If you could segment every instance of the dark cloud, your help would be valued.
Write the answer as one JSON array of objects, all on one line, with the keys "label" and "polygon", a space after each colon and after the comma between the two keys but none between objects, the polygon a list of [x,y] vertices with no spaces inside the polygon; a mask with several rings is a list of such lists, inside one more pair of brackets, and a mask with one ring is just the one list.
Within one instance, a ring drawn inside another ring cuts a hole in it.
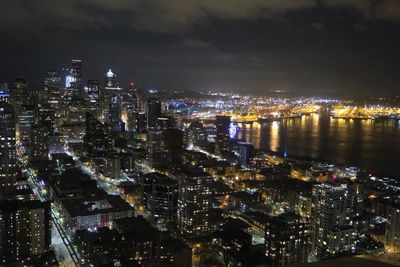
[{"label": "dark cloud", "polygon": [[294,89],[325,88],[331,89],[372,90],[379,85],[395,92],[400,83],[395,74],[399,66],[400,1],[395,0],[172,0],[0,0],[0,33],[3,38],[0,44],[0,57],[1,79],[9,79],[20,73],[39,82],[45,70],[66,65],[72,57],[84,58],[85,74],[88,78],[101,76],[105,69],[113,67],[122,79],[136,78],[145,86],[201,88],[208,87],[219,87],[261,90],[272,87],[282,87]]},{"label": "dark cloud", "polygon": [[122,19],[118,14],[122,15],[124,20],[131,27],[138,30],[158,32],[175,32],[189,29],[195,25],[204,23],[209,17],[244,20],[257,18],[277,16],[290,12],[322,6],[330,8],[352,8],[371,18],[400,20],[400,1],[396,0],[287,0],[205,0],[201,1],[193,0],[106,0],[15,0],[1,0],[1,11],[0,21],[3,26],[2,31],[18,26],[37,28],[46,28],[50,25],[67,29],[78,30],[93,29],[111,26]]}]

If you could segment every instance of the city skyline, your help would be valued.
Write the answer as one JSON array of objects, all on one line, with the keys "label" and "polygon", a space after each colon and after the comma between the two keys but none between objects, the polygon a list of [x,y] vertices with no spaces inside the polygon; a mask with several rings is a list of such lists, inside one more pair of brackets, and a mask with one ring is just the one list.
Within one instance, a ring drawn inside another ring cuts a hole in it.
[{"label": "city skyline", "polygon": [[400,74],[400,0],[56,0],[0,0],[0,125],[0,266],[54,267],[58,266],[205,267],[363,266],[390,267],[400,264]]}]

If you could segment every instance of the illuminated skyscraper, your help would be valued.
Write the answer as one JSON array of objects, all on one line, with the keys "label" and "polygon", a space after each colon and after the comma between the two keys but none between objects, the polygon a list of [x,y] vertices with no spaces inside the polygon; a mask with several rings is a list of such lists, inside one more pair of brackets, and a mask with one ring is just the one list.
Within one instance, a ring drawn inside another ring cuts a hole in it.
[{"label": "illuminated skyscraper", "polygon": [[55,71],[48,71],[44,80],[44,83],[43,90],[40,91],[40,94],[39,98],[41,102],[41,103],[46,102],[48,102],[50,98],[50,95],[53,94],[52,100],[60,97],[61,79],[60,75]]},{"label": "illuminated skyscraper", "polygon": [[71,64],[70,75],[66,76],[66,85],[67,89],[66,102],[69,103],[74,99],[78,99],[76,98],[82,97],[83,93],[82,86],[82,62],[81,60],[73,59]]},{"label": "illuminated skyscraper", "polygon": [[212,177],[208,174],[198,169],[191,168],[187,168],[178,173],[177,176],[179,183],[178,212],[178,229],[185,237],[190,238],[205,236],[211,233],[211,229],[210,214],[212,197],[211,190]]},{"label": "illuminated skyscraper", "polygon": [[72,61],[71,70],[71,74],[74,79],[74,87],[78,90],[78,94],[82,88],[82,60],[74,59]]},{"label": "illuminated skyscraper", "polygon": [[99,80],[89,80],[88,83],[88,89],[87,93],[89,100],[89,108],[91,113],[97,115],[97,112],[99,108],[99,104],[100,98],[99,100],[100,88],[100,84]]},{"label": "illuminated skyscraper", "polygon": [[124,122],[126,125],[126,132],[127,130],[129,136],[132,137],[137,133],[138,116],[139,110],[139,105],[138,94],[137,89],[135,83],[131,82],[128,88],[124,90],[123,89],[122,104],[122,114],[121,118]]},{"label": "illuminated skyscraper", "polygon": [[16,170],[16,120],[14,107],[10,104],[2,102],[0,102],[0,184],[7,183],[13,180],[15,176]]},{"label": "illuminated skyscraper", "polygon": [[311,246],[310,245],[310,233],[309,224],[293,213],[285,213],[278,216],[269,216],[266,224],[265,233],[266,256],[270,257],[273,261],[274,266],[284,266],[292,264],[303,263],[307,262]]},{"label": "illuminated skyscraper", "polygon": [[202,147],[206,146],[207,142],[207,133],[203,125],[200,121],[195,121],[191,123],[189,127],[186,131],[186,138],[187,144],[189,147],[193,146]]},{"label": "illuminated skyscraper", "polygon": [[33,105],[24,105],[20,107],[20,112],[18,116],[18,122],[17,129],[18,135],[18,143],[23,149],[24,152],[29,152],[30,146],[30,131],[31,127],[35,124],[37,108]]},{"label": "illuminated skyscraper", "polygon": [[29,93],[28,88],[28,83],[24,78],[18,77],[20,78],[16,78],[13,84],[11,92],[11,96],[12,100],[11,102],[14,106],[16,110],[16,114],[19,114],[20,108],[23,104],[24,105],[28,104],[28,97]]},{"label": "illuminated skyscraper", "polygon": [[250,162],[250,160],[253,156],[253,146],[251,143],[240,141],[242,142],[238,142],[238,149],[239,159],[239,163],[241,166],[245,166],[249,164]]},{"label": "illuminated skyscraper", "polygon": [[311,216],[312,238],[312,251],[317,258],[328,258],[339,254],[352,252],[355,246],[356,236],[356,230],[349,226],[348,218],[350,217],[349,210],[349,194],[347,184],[330,184],[318,184],[314,186],[312,193],[312,211]]},{"label": "illuminated skyscraper", "polygon": [[117,87],[117,82],[116,78],[117,76],[113,73],[111,69],[108,69],[110,70],[106,73],[105,77],[105,81],[104,86],[107,87]]},{"label": "illuminated skyscraper", "polygon": [[113,130],[118,132],[121,131],[121,126],[122,104],[122,100],[120,95],[116,93],[116,95],[111,96],[109,103],[109,109],[108,120],[111,125]]},{"label": "illuminated skyscraper", "polygon": [[43,122],[43,123],[38,124],[31,127],[30,131],[30,135],[31,147],[30,152],[31,160],[40,159],[46,159],[48,155],[50,140],[50,134],[52,133],[51,126],[50,122],[48,123]]},{"label": "illuminated skyscraper", "polygon": [[216,116],[216,137],[217,145],[219,152],[226,151],[230,150],[229,149],[230,136],[230,132],[231,117],[229,116]]},{"label": "illuminated skyscraper", "polygon": [[386,251],[390,252],[391,253],[399,253],[400,251],[400,205],[398,204],[393,204],[388,207],[387,212],[387,217],[388,221],[386,225],[385,247]]},{"label": "illuminated skyscraper", "polygon": [[0,242],[0,265],[6,265],[9,263],[19,262],[27,259],[32,256],[41,254],[49,250],[51,242],[50,206],[50,202],[41,202],[38,200],[28,201],[16,200],[0,201],[0,231],[1,235]]},{"label": "illuminated skyscraper", "polygon": [[110,69],[105,76],[105,85],[101,92],[100,90],[101,106],[101,117],[103,121],[109,122],[114,125],[121,122],[122,102],[122,88],[117,86],[116,76]]}]

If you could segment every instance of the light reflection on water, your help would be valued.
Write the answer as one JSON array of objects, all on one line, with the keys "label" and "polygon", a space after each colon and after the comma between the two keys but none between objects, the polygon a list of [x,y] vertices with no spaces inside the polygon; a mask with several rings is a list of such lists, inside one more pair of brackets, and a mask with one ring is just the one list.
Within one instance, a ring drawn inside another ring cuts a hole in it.
[{"label": "light reflection on water", "polygon": [[315,114],[294,119],[264,123],[263,124],[255,123],[249,126],[240,125],[241,129],[236,138],[245,140],[254,144],[255,148],[283,153],[286,149],[289,155],[303,156],[322,159],[341,164],[354,165],[373,170],[379,173],[400,177],[400,122],[392,120],[355,120],[331,119],[326,111],[319,114]]}]

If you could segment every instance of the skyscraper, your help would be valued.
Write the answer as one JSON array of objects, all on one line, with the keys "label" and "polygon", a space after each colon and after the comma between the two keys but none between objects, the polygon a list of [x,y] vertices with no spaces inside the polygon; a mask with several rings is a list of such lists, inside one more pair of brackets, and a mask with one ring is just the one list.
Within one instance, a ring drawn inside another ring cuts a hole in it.
[{"label": "skyscraper", "polygon": [[51,125],[50,123],[42,122],[42,123],[35,125],[31,127],[30,132],[31,147],[30,152],[31,160],[34,159],[43,159],[47,158],[49,149],[50,139],[50,134],[52,133],[51,129]]},{"label": "skyscraper", "polygon": [[[61,77],[59,73],[55,71],[49,71],[46,75],[44,83],[44,97],[46,97],[46,101],[50,107],[53,113],[51,117],[53,119],[61,117],[62,113],[62,92]],[[39,103],[42,104],[46,104],[44,103]]]},{"label": "skyscraper", "polygon": [[216,116],[216,135],[217,147],[219,151],[220,152],[229,150],[230,135],[229,132],[231,121],[231,117],[229,116]]},{"label": "skyscraper", "polygon": [[163,174],[157,172],[145,174],[142,178],[142,183],[147,207],[157,221],[163,223],[167,222],[176,221],[177,211],[178,185],[177,181]]},{"label": "skyscraper", "polygon": [[72,61],[71,68],[71,74],[74,79],[74,87],[78,90],[78,94],[79,94],[81,89],[82,89],[82,60],[77,59],[73,59]]},{"label": "skyscraper", "polygon": [[40,99],[43,104],[43,102],[47,102],[50,100],[50,96],[52,96],[52,100],[58,100],[60,97],[61,82],[61,78],[59,74],[55,71],[48,71],[46,74],[44,81],[44,85],[43,89],[40,93]]},{"label": "skyscraper", "polygon": [[356,236],[356,230],[349,226],[348,218],[350,217],[349,198],[348,188],[346,184],[340,184],[328,183],[315,185],[312,192],[312,211],[311,215],[312,233],[312,250],[315,256],[319,258],[326,258],[343,253],[349,253],[354,249]]},{"label": "skyscraper", "polygon": [[238,149],[239,159],[239,163],[241,166],[245,166],[249,164],[250,162],[250,160],[253,156],[253,145],[250,143],[241,141],[239,142],[238,143]]},{"label": "skyscraper", "polygon": [[100,84],[99,80],[93,79],[95,80],[89,80],[88,83],[88,89],[87,93],[89,100],[89,109],[91,113],[97,116],[97,112],[99,108],[99,104]]},{"label": "skyscraper", "polygon": [[29,93],[28,88],[28,83],[24,78],[20,77],[16,78],[12,86],[11,91],[11,96],[12,100],[11,102],[14,106],[16,110],[16,114],[19,114],[19,108],[20,106],[28,104],[28,97]]},{"label": "skyscraper", "polygon": [[310,249],[310,233],[309,224],[307,223],[301,218],[293,213],[284,213],[278,216],[269,216],[266,224],[265,233],[266,256],[271,258],[275,266],[283,266],[287,265],[307,262]]},{"label": "skyscraper", "polygon": [[147,109],[146,107],[147,113],[147,126],[149,129],[152,128],[156,127],[158,117],[160,117],[162,113],[161,112],[161,103],[158,99],[154,97],[150,97],[147,102]]},{"label": "skyscraper", "polygon": [[117,87],[117,83],[116,76],[112,71],[110,68],[109,71],[106,73],[105,77],[105,81],[104,86],[107,87]]},{"label": "skyscraper", "polygon": [[18,140],[17,140],[19,145],[22,149],[23,152],[27,152],[28,154],[30,147],[30,131],[31,127],[35,124],[36,119],[37,111],[36,107],[33,105],[22,105],[20,108],[20,112],[18,116],[18,122],[17,126]]},{"label": "skyscraper", "polygon": [[67,104],[71,102],[74,98],[75,99],[82,97],[82,61],[77,59],[73,59],[71,65],[70,73],[71,74],[66,77],[66,85],[67,89],[66,102]]},{"label": "skyscraper", "polygon": [[400,205],[398,204],[393,204],[389,206],[388,205],[387,216],[388,221],[386,225],[385,247],[386,251],[390,252],[391,253],[399,253],[400,251]]},{"label": "skyscraper", "polygon": [[87,155],[93,156],[104,153],[108,151],[112,145],[110,136],[108,131],[105,126],[90,113],[86,111],[86,133],[84,137],[84,141],[86,149]]},{"label": "skyscraper", "polygon": [[178,228],[181,233],[188,238],[191,238],[209,235],[212,229],[210,220],[211,200],[212,202],[211,188],[212,178],[209,174],[194,168],[187,168],[180,171],[177,176],[179,183],[178,212]]},{"label": "skyscraper", "polygon": [[122,119],[121,121],[122,109],[122,100],[120,95],[118,94],[117,94],[110,97],[109,106],[108,122],[112,125],[112,130],[117,132],[121,131],[121,125]]},{"label": "skyscraper", "polygon": [[16,170],[16,132],[15,128],[16,124],[16,120],[14,107],[10,104],[4,102],[0,102],[0,184],[11,182],[14,179]]},{"label": "skyscraper", "polygon": [[[116,76],[110,69],[105,76],[105,85],[102,91],[100,91],[101,105],[101,116],[102,121],[110,122],[113,124],[121,122],[122,100],[122,88],[117,86]],[[115,125],[112,126],[115,127]]]},{"label": "skyscraper", "polygon": [[194,146],[198,147],[202,147],[206,146],[207,142],[207,133],[203,125],[200,121],[195,121],[191,123],[189,127],[186,131],[186,138],[187,144],[189,147]]},{"label": "skyscraper", "polygon": [[9,263],[17,262],[25,260],[34,255],[41,254],[49,250],[51,239],[50,208],[50,203],[37,200],[30,201],[14,200],[0,201],[0,261],[1,265],[6,265]]}]

